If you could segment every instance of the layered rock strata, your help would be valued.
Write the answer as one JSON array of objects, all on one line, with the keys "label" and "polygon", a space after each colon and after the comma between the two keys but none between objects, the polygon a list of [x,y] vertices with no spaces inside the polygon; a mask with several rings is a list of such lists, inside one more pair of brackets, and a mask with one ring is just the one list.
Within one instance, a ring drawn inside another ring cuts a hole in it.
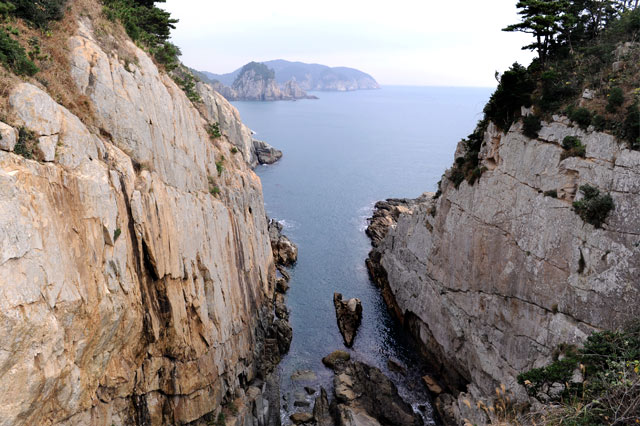
[{"label": "layered rock strata", "polygon": [[[386,301],[409,328],[454,395],[448,406],[458,419],[467,418],[482,423],[488,421],[479,413],[473,414],[465,402],[489,401],[496,388],[503,383],[516,399],[526,400],[525,390],[516,383],[518,373],[549,363],[554,350],[561,344],[579,344],[594,330],[615,328],[639,314],[640,288],[640,170],[640,152],[627,149],[625,144],[608,134],[581,130],[563,117],[555,116],[551,122],[544,123],[537,139],[524,137],[519,121],[505,135],[491,124],[486,132],[480,155],[480,166],[487,169],[473,187],[464,181],[457,190],[449,180],[450,170],[443,177],[439,199],[426,195],[415,202],[393,206],[394,202],[379,206],[369,231],[376,247],[371,251],[367,264],[373,278],[382,288]],[[615,205],[601,230],[585,222],[573,211],[572,201],[580,197],[578,188],[586,183],[612,195]],[[585,157],[562,157],[561,143],[566,136],[577,136],[587,148]],[[461,142],[455,156],[464,156],[464,146]]]},{"label": "layered rock strata", "polygon": [[[201,114],[169,76],[159,71],[148,55],[129,42],[119,47],[135,60],[128,62],[98,45],[88,21],[68,43],[73,79],[79,91],[90,99],[96,122],[89,127],[38,87],[24,82],[10,88],[0,154],[0,371],[0,425],[62,424],[67,425],[157,425],[202,422],[217,415],[221,407],[240,396],[253,424],[265,424],[263,389],[259,382],[269,369],[264,361],[277,359],[284,348],[279,339],[282,329],[274,319],[273,298],[275,271],[259,179],[252,171],[251,139],[232,106],[219,96],[203,97],[206,113]],[[39,149],[51,151],[47,162],[29,160],[12,152],[17,128],[22,126],[35,133]],[[224,135],[213,142],[206,131],[207,123],[218,120]],[[224,157],[224,171],[218,172],[215,164]],[[231,152],[234,145],[243,151],[242,157]]]}]

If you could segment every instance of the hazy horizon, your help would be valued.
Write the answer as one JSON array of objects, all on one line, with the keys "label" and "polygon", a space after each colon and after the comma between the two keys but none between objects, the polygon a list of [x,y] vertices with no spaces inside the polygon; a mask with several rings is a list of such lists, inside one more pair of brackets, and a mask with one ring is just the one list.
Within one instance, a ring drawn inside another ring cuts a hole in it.
[{"label": "hazy horizon", "polygon": [[531,42],[527,34],[501,32],[502,28],[519,20],[514,0],[494,0],[489,7],[483,2],[461,0],[454,5],[442,3],[428,4],[412,0],[399,1],[392,7],[377,8],[369,2],[357,0],[348,3],[330,0],[310,12],[291,0],[278,0],[268,4],[261,2],[229,2],[212,4],[203,0],[192,0],[188,8],[178,0],[169,0],[162,6],[180,20],[171,38],[183,51],[182,62],[193,68],[218,74],[229,73],[251,61],[262,62],[276,59],[354,68],[370,74],[382,85],[474,87],[495,87],[495,71],[503,71],[516,61],[526,65],[533,57],[532,52],[520,50],[522,46]]}]

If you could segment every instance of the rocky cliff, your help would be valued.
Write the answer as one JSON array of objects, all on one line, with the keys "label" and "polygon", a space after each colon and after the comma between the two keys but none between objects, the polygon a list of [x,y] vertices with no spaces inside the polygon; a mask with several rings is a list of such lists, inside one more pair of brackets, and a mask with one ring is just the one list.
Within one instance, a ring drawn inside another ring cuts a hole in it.
[{"label": "rocky cliff", "polygon": [[[260,181],[250,168],[255,160],[250,132],[242,125],[234,108],[213,91],[201,86],[203,105],[201,113],[167,74],[159,70],[149,56],[130,41],[97,38],[90,18],[98,7],[75,16],[84,16],[67,44],[74,89],[87,97],[92,119],[84,121],[56,101],[36,79],[25,82],[11,76],[3,87],[7,108],[2,115],[0,154],[0,384],[0,425],[158,425],[203,422],[219,413],[222,405],[237,400],[249,403],[247,424],[265,424],[259,379],[268,368],[261,361],[270,358],[277,332],[273,325],[274,262],[267,228]],[[219,121],[223,136],[214,139],[205,130],[211,121]]]},{"label": "rocky cliff", "polygon": [[[503,384],[518,401],[526,400],[525,390],[515,382],[518,373],[546,364],[562,344],[579,344],[593,330],[615,328],[640,314],[640,211],[640,154],[612,136],[589,129],[582,131],[565,117],[555,115],[551,121],[544,122],[537,138],[531,139],[523,135],[521,122],[516,122],[506,134],[490,124],[483,136],[479,167],[487,168],[474,186],[462,181],[458,189],[450,180],[452,170],[447,171],[441,183],[441,195],[427,194],[417,200],[379,203],[369,229],[374,246],[367,263],[374,280],[382,287],[386,301],[410,329],[456,398],[440,398],[439,403],[445,413],[459,422],[465,418],[479,424],[489,422],[477,405],[479,400],[489,405],[497,387]],[[611,194],[615,207],[602,227],[597,228],[581,219],[572,208],[572,201],[582,198],[579,187],[585,183]],[[561,145],[566,136],[577,136],[586,148],[586,156],[566,156]],[[465,145],[460,143],[455,158],[465,156]]]}]

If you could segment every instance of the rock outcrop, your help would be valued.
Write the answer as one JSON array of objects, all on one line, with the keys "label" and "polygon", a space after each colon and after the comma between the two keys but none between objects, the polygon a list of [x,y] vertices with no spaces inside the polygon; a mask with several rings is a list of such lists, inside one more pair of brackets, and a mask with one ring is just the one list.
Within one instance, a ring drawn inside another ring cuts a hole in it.
[{"label": "rock outcrop", "polygon": [[[550,362],[554,349],[562,344],[580,344],[592,330],[614,328],[640,314],[640,239],[639,234],[640,210],[640,152],[631,150],[610,135],[572,126],[566,118],[555,116],[552,122],[544,123],[537,140],[524,137],[519,121],[505,135],[490,123],[479,156],[486,171],[472,187],[464,181],[457,190],[445,174],[440,187],[442,193],[439,198],[423,197],[398,215],[378,212],[388,225],[386,229],[369,229],[376,245],[367,263],[373,279],[381,286],[387,302],[419,341],[423,350],[439,369],[439,375],[458,398],[446,406],[460,418],[465,417],[467,399],[473,408],[479,399],[487,402],[497,386],[504,383],[515,399],[526,399],[525,390],[516,383],[516,374]],[[571,208],[582,184],[589,184],[611,194],[616,206],[601,229],[585,223]],[[586,147],[586,156],[561,158],[563,138],[577,135]],[[455,157],[465,155],[462,143]]]},{"label": "rock outcrop", "polygon": [[288,237],[282,234],[283,226],[278,221],[271,219],[268,224],[268,228],[271,246],[276,263],[282,266],[287,266],[292,265],[297,261],[298,251],[296,245],[291,242]]},{"label": "rock outcrop", "polygon": [[338,364],[334,372],[334,390],[336,399],[334,411],[337,425],[342,426],[358,426],[362,425],[369,426],[385,425],[406,426],[422,425],[423,421],[413,410],[411,406],[402,400],[395,386],[379,369],[357,361],[351,361],[344,363]]},{"label": "rock outcrop", "polygon": [[276,149],[267,143],[259,140],[253,139],[253,150],[257,158],[259,164],[272,164],[278,161],[282,156],[282,151]]},{"label": "rock outcrop", "polygon": [[334,293],[333,300],[339,330],[343,337],[345,346],[352,347],[357,331],[362,319],[362,304],[360,300],[356,298],[352,298],[344,301],[341,293]]},{"label": "rock outcrop", "polygon": [[[0,368],[0,425],[130,425],[184,424],[216,416],[222,406],[240,396],[251,424],[264,424],[263,388],[254,384],[267,373],[262,360],[281,356],[288,328],[273,316],[275,270],[259,178],[252,171],[251,137],[227,101],[205,88],[204,113],[199,112],[169,76],[159,71],[149,56],[129,41],[118,47],[133,59],[130,63],[98,44],[87,19],[68,43],[73,80],[78,90],[90,100],[94,121],[87,125],[40,88],[23,81],[8,88],[9,99],[0,147]],[[30,160],[11,152],[19,125],[35,133],[50,163]],[[206,130],[207,122],[219,121],[224,136],[213,142]],[[219,173],[215,163],[225,156],[224,170]],[[245,155],[233,155],[234,146]]]}]

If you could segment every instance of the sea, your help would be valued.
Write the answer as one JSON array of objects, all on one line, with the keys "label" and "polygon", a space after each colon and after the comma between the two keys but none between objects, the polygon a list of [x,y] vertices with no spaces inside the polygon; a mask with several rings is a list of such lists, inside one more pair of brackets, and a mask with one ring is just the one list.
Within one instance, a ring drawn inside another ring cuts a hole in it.
[{"label": "sea", "polygon": [[[291,273],[290,289],[287,295],[293,338],[290,350],[279,366],[281,389],[280,413],[284,424],[289,424],[288,416],[297,411],[310,411],[321,385],[332,395],[332,372],[322,365],[321,358],[336,349],[346,350],[337,326],[333,300],[333,292],[341,292],[345,298],[358,297],[363,304],[363,320],[351,351],[352,358],[377,366],[394,381],[402,397],[421,414],[426,424],[435,424],[432,405],[420,377],[431,372],[411,338],[386,308],[379,291],[369,278],[364,262],[372,245],[364,232],[375,203],[386,198],[415,198],[427,191],[434,191],[445,170],[451,166],[457,142],[472,133],[493,88],[384,86],[380,89],[348,92],[310,92],[319,99],[269,102],[234,102],[244,123],[256,132],[254,136],[283,151],[283,158],[274,165],[258,166],[256,170],[262,182],[267,214],[283,224],[285,233],[299,247],[299,258]],[[389,358],[406,367],[404,374],[389,369]],[[301,371],[305,380],[293,380],[292,375]],[[297,407],[293,404],[305,400],[311,407]],[[312,395],[305,391],[305,386],[316,390]]]}]

